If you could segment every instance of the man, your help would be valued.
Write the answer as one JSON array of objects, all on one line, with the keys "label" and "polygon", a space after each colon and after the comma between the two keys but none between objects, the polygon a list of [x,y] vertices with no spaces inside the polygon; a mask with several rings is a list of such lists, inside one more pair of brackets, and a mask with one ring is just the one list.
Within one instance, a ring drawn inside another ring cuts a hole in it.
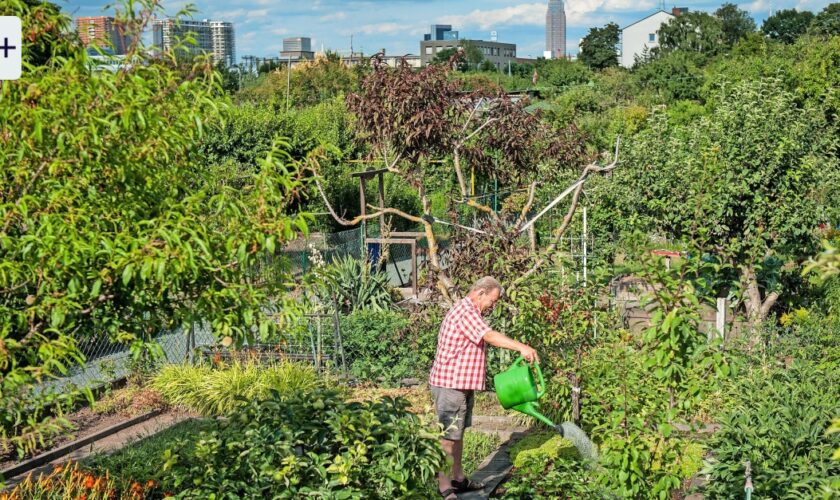
[{"label": "man", "polygon": [[442,471],[438,474],[439,490],[442,497],[449,500],[457,498],[455,493],[483,489],[483,485],[472,481],[464,476],[462,469],[463,431],[470,426],[474,399],[474,390],[485,390],[485,348],[486,344],[517,351],[530,363],[539,360],[536,351],[532,348],[491,329],[481,316],[491,310],[504,291],[496,279],[488,276],[478,280],[471,288],[467,296],[452,307],[444,319],[440,328],[436,355],[429,379],[437,416],[444,428],[445,435],[440,444],[453,462],[450,478]]}]

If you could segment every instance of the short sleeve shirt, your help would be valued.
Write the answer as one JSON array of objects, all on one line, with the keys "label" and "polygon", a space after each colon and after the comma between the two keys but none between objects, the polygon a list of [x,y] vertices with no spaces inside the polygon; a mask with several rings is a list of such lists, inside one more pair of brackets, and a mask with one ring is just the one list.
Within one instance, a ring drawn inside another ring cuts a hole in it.
[{"label": "short sleeve shirt", "polygon": [[482,317],[480,311],[467,296],[451,308],[442,322],[439,333],[435,360],[430,373],[429,384],[438,387],[467,390],[485,390],[485,343],[482,337],[492,329]]}]

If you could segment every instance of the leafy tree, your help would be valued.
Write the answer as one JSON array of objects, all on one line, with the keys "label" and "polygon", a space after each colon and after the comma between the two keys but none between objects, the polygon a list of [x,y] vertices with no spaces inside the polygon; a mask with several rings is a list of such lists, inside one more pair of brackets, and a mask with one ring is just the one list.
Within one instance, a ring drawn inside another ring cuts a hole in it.
[{"label": "leafy tree", "polygon": [[[454,56],[458,54],[462,54],[462,56],[458,57],[455,63],[458,70],[461,71],[478,70],[482,68],[482,64],[485,60],[484,56],[480,49],[470,40],[460,40],[457,47],[448,48],[438,51],[432,61],[435,64],[451,64]],[[493,66],[492,70],[496,70],[495,66]]]},{"label": "leafy tree", "polygon": [[730,3],[725,3],[715,11],[714,16],[721,21],[724,39],[727,45],[733,46],[748,35],[756,30],[756,25],[749,12],[739,9],[736,4]]},{"label": "leafy tree", "polygon": [[602,28],[591,28],[588,33],[582,40],[580,44],[580,53],[579,57],[580,61],[593,69],[603,69],[609,67],[618,65],[618,59],[616,49],[619,42],[619,35],[620,31],[619,26],[615,23],[609,23]]},{"label": "leafy tree", "polygon": [[789,44],[795,42],[801,35],[805,34],[814,18],[814,14],[809,11],[805,11],[799,12],[794,9],[782,10],[767,18],[762,25],[761,30],[765,35],[772,39]]},{"label": "leafy tree", "polygon": [[834,36],[840,34],[840,3],[832,3],[827,6],[815,17],[810,26],[809,31],[815,35],[830,36]]},{"label": "leafy tree", "polygon": [[[54,56],[67,57],[82,49],[75,32],[71,30],[71,21],[69,17],[60,15],[60,6],[44,0],[14,0],[10,2],[3,2],[0,6],[0,16],[17,16],[21,18],[23,38],[27,41],[26,50],[22,51],[22,62],[34,66],[42,66],[47,64]],[[50,19],[50,23],[43,22],[44,19]]]},{"label": "leafy tree", "polygon": [[217,63],[217,70],[220,75],[220,85],[222,90],[227,94],[231,95],[239,91],[240,75],[241,68],[229,67],[223,62]]},{"label": "leafy tree", "polygon": [[[249,276],[265,255],[306,228],[305,218],[284,213],[302,186],[302,175],[281,151],[265,154],[256,173],[236,188],[217,183],[196,149],[210,121],[226,103],[217,97],[219,76],[207,59],[197,58],[187,76],[176,70],[171,52],[156,60],[140,49],[126,57],[138,62],[115,72],[92,72],[84,50],[26,71],[20,80],[2,84],[0,114],[4,137],[0,144],[0,364],[0,427],[3,449],[31,450],[44,435],[59,431],[67,423],[44,409],[49,404],[69,404],[76,392],[53,393],[47,384],[83,358],[78,343],[94,338],[128,345],[138,359],[154,350],[153,338],[159,333],[203,319],[218,337],[238,339],[268,338],[279,326],[269,315],[270,298],[281,306],[281,322],[294,312],[294,303],[283,304],[283,279],[259,285]],[[159,10],[156,0],[127,3],[129,21],[145,28]],[[15,11],[35,31],[66,22],[61,13],[48,17],[16,4]]]},{"label": "leafy tree", "polygon": [[537,61],[536,68],[539,80],[537,86],[544,85],[558,87],[564,87],[587,83],[591,81],[593,77],[593,73],[581,61],[572,61],[565,59],[552,59],[550,60],[542,59]]},{"label": "leafy tree", "polygon": [[667,103],[676,100],[691,100],[698,99],[700,86],[703,82],[703,74],[701,69],[703,56],[685,51],[675,51],[658,56],[645,64],[638,64],[634,69],[634,76],[641,86],[654,92]]},{"label": "leafy tree", "polygon": [[659,32],[660,45],[656,50],[662,53],[667,53],[675,51],[694,52],[709,55],[715,55],[725,46],[726,40],[724,33],[722,20],[705,12],[689,12],[676,17],[661,26]]},{"label": "leafy tree", "polygon": [[[397,216],[423,226],[429,247],[429,263],[433,282],[444,299],[451,302],[459,296],[456,284],[441,264],[429,193],[427,187],[428,160],[451,155],[452,161],[444,175],[458,179],[456,204],[475,209],[495,222],[495,231],[519,230],[529,207],[525,207],[515,223],[509,226],[491,208],[468,196],[464,170],[467,165],[473,167],[476,174],[516,187],[530,182],[531,193],[536,189],[535,179],[551,179],[558,174],[558,166],[576,163],[582,156],[581,144],[574,132],[567,130],[560,136],[525,110],[525,101],[514,103],[505,94],[491,94],[480,90],[463,94],[458,80],[450,78],[448,66],[430,65],[417,73],[407,66],[391,69],[377,61],[371,74],[362,81],[361,92],[348,96],[348,107],[356,114],[360,136],[368,145],[372,155],[389,174],[397,175],[416,190],[421,201],[422,213],[409,213],[390,207],[348,220],[338,215],[321,192],[328,210],[341,225],[352,226],[365,220],[387,216]],[[584,170],[583,177],[603,170],[593,165]],[[580,182],[571,209],[573,213],[580,195]],[[535,272],[544,259],[540,258],[530,272]]]},{"label": "leafy tree", "polygon": [[813,254],[817,240],[814,229],[823,216],[836,212],[837,200],[825,196],[838,165],[831,152],[832,133],[827,132],[824,115],[809,105],[801,110],[797,105],[795,95],[784,88],[778,80],[765,79],[755,82],[747,81],[720,89],[714,98],[716,106],[710,114],[684,126],[673,125],[663,116],[654,117],[651,128],[641,131],[629,153],[629,168],[613,177],[619,185],[628,187],[628,199],[621,203],[633,207],[637,216],[647,220],[651,231],[677,238],[693,238],[733,271],[733,295],[739,299],[748,318],[755,324],[766,318],[782,294],[789,270],[785,263],[803,261]]}]

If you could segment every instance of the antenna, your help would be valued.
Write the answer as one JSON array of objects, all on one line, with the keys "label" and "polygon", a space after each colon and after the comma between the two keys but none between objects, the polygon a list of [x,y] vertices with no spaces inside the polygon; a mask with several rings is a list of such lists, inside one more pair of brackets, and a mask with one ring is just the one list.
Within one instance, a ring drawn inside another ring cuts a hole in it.
[{"label": "antenna", "polygon": [[665,0],[660,0],[659,10],[664,11],[665,11]]}]

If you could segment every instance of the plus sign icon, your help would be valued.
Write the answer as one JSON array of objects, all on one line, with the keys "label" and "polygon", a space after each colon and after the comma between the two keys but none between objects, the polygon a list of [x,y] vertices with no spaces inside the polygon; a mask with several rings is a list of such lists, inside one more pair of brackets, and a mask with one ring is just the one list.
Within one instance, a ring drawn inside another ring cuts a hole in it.
[{"label": "plus sign icon", "polygon": [[21,77],[22,60],[21,52],[22,48],[22,27],[20,18],[13,16],[0,16],[0,80],[15,80]]}]

